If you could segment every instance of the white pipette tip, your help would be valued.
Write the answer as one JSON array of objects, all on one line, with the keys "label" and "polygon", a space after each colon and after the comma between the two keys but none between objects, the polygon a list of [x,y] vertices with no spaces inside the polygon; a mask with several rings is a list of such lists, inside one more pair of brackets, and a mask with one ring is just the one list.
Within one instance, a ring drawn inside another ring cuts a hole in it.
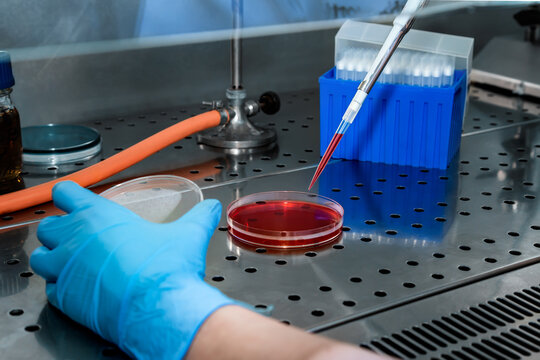
[{"label": "white pipette tip", "polygon": [[362,90],[358,90],[349,105],[342,118],[342,121],[344,121],[350,124],[353,122],[361,107],[364,101],[368,94]]}]

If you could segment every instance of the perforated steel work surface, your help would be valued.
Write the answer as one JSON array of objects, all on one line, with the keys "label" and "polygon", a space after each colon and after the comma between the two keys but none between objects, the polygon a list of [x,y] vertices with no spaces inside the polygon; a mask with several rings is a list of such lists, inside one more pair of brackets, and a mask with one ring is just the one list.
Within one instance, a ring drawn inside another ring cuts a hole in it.
[{"label": "perforated steel work surface", "polygon": [[536,264],[449,292],[417,301],[407,305],[321,332],[326,336],[357,344],[374,351],[405,359],[443,359],[447,360],[512,359],[539,358],[540,354],[540,264]]},{"label": "perforated steel work surface", "polygon": [[[262,308],[271,309],[273,317],[313,331],[320,331],[354,319],[376,313],[506,272],[540,260],[540,211],[538,206],[540,147],[540,124],[534,117],[525,119],[522,112],[471,99],[459,158],[445,171],[334,160],[322,176],[314,191],[339,201],[345,209],[343,237],[336,242],[325,247],[298,251],[273,252],[268,249],[250,249],[228,240],[224,215],[212,241],[207,256],[207,280],[230,296]],[[282,111],[274,116],[257,115],[256,121],[263,125],[276,127],[279,139],[277,146],[260,152],[235,156],[199,148],[194,138],[182,140],[130,169],[116,176],[114,180],[154,173],[171,173],[190,178],[202,186],[205,198],[218,198],[225,206],[235,199],[251,193],[272,190],[305,190],[318,160],[318,98],[315,90],[285,95]],[[0,315],[2,319],[0,347],[7,358],[89,358],[119,356],[117,350],[46,305],[43,280],[33,275],[28,265],[29,253],[39,245],[35,235],[36,224],[16,227],[22,221],[33,221],[54,212],[53,207],[41,206],[5,217],[1,220],[0,237],[2,247]],[[103,134],[103,158],[190,114],[204,110],[197,106],[171,110],[161,113],[119,118],[90,123]],[[40,183],[65,169],[26,169],[25,182],[29,185]],[[470,124],[508,116],[507,111],[513,111],[516,123],[501,122],[479,129],[472,128]],[[72,166],[83,168],[88,162]]]}]

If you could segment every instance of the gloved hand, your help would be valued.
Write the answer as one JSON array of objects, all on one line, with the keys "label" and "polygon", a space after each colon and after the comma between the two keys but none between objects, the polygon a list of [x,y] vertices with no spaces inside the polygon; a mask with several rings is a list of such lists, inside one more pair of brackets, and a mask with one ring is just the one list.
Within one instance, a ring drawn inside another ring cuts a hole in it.
[{"label": "gloved hand", "polygon": [[44,246],[36,249],[31,256],[31,265],[35,272],[46,279],[46,292],[50,303],[65,313],[74,320],[90,328],[107,340],[113,342],[130,355],[140,359],[179,359],[184,356],[199,328],[210,314],[221,307],[235,302],[204,282],[205,256],[209,240],[220,218],[221,206],[217,200],[207,200],[200,203],[176,222],[164,224],[157,224],[146,221],[125,208],[71,182],[62,182],[53,187],[53,199],[56,206],[65,211],[67,215],[49,217],[40,222],[37,235]]}]

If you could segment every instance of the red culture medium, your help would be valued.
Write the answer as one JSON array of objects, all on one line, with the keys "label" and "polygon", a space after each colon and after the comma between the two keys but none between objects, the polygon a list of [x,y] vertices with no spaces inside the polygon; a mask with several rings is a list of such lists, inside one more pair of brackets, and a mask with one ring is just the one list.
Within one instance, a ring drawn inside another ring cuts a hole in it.
[{"label": "red culture medium", "polygon": [[[274,192],[278,193],[293,193],[325,200],[327,204],[290,199],[266,200],[259,200],[242,204],[231,203],[228,210],[228,228],[230,233],[239,240],[254,245],[278,248],[294,248],[312,246],[321,244],[334,240],[341,232],[343,210],[340,205],[329,199],[310,194],[291,192]],[[262,193],[269,194],[268,198],[271,198],[273,193]]]}]

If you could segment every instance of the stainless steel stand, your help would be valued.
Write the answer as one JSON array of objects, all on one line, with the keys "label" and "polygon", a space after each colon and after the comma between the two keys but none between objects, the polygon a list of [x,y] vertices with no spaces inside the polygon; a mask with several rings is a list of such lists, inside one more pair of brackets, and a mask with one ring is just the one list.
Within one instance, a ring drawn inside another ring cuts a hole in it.
[{"label": "stainless steel stand", "polygon": [[[232,108],[236,115],[232,118],[228,124],[220,128],[214,129],[199,133],[197,137],[199,143],[210,146],[229,149],[240,149],[260,147],[273,143],[276,139],[276,134],[274,130],[270,129],[259,128],[249,121],[244,104],[246,93],[242,85],[242,74],[241,70],[242,46],[241,34],[242,20],[242,0],[235,0],[233,3],[233,25],[234,31],[231,43],[231,66],[232,84],[231,88],[226,90],[226,95],[228,106]],[[258,105],[257,110],[249,114],[252,115],[258,111]]]}]

